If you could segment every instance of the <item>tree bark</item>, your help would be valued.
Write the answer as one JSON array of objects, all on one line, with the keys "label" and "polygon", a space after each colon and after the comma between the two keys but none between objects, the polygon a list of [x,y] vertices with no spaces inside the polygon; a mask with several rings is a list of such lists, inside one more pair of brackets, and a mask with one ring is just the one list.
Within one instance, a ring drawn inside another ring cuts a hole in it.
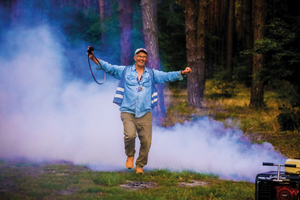
[{"label": "tree bark", "polygon": [[[260,71],[263,67],[263,55],[261,54],[255,54],[257,55],[253,55],[253,70],[251,94],[250,103],[249,107],[257,109],[262,108],[264,105],[264,84],[262,78],[261,78],[259,73]],[[266,5],[265,0],[253,0],[253,12],[254,34],[254,42],[261,40],[264,36],[263,32],[262,27],[265,23],[265,14],[266,10],[265,9]],[[254,43],[254,46],[258,44]]]},{"label": "tree bark", "polygon": [[198,87],[199,94],[198,94],[200,98],[199,100],[200,104],[196,104],[197,108],[201,108],[202,106],[201,100],[202,101],[203,100],[205,87],[206,64],[206,55],[205,57],[206,49],[206,23],[207,9],[208,3],[207,5],[207,0],[200,0],[199,3],[198,17],[197,26],[197,49],[196,54],[197,52],[196,58],[197,56],[196,64],[198,67],[198,73],[199,89]]},{"label": "tree bark", "polygon": [[83,3],[83,9],[86,10],[90,8],[91,7],[91,3],[90,0],[84,0]]},{"label": "tree bark", "polygon": [[[253,48],[253,36],[252,17],[252,0],[245,0],[245,31],[244,35],[245,39],[245,46],[246,50],[249,50]],[[247,69],[246,71],[247,75],[247,79],[245,82],[248,87],[252,86],[251,85],[251,80],[250,76],[252,73],[253,60],[253,56],[252,55],[248,55],[246,56],[247,62]]]},{"label": "tree bark", "polygon": [[101,36],[101,41],[102,45],[104,45],[106,41],[106,36],[104,28],[105,13],[104,12],[105,8],[104,10],[105,5],[104,4],[104,0],[99,0],[99,10],[100,20],[101,24],[100,22]]},{"label": "tree bark", "polygon": [[[143,30],[145,46],[148,52],[148,59],[147,66],[152,69],[161,70],[159,54],[158,39],[157,15],[157,4],[156,0],[141,0],[142,17],[143,25]],[[158,106],[155,107],[153,114],[154,118],[154,122],[160,124],[165,116],[165,112],[163,92],[163,86],[164,85],[161,84],[157,85],[158,95]]]},{"label": "tree bark", "polygon": [[104,19],[104,0],[99,0],[99,11],[101,23]]},{"label": "tree bark", "polygon": [[218,50],[220,54],[220,65],[222,65],[226,66],[227,54],[227,37],[228,19],[228,10],[229,0],[221,0],[220,17],[220,31],[219,35],[221,39],[219,40],[220,42],[220,44],[218,48],[220,50]]},{"label": "tree bark", "polygon": [[237,41],[240,42],[241,42],[243,36],[244,30],[244,22],[243,18],[244,14],[244,0],[236,0],[235,12],[234,16],[235,22],[235,28],[237,37]]},{"label": "tree bark", "polygon": [[222,33],[221,26],[222,22],[221,21],[221,4],[220,0],[214,0],[209,3],[211,3],[208,7],[206,13],[207,11],[207,22],[206,29],[207,33],[211,36],[206,38],[206,45],[210,45],[210,48],[206,48],[206,63],[207,67],[208,77],[212,79],[214,72],[216,66],[220,66],[221,60],[222,60],[220,55],[221,49],[221,40],[215,38],[221,38],[221,31]]},{"label": "tree bark", "polygon": [[133,56],[132,49],[131,40],[132,42],[132,10],[131,6],[132,4],[132,0],[119,0],[119,15],[120,31],[120,35],[121,55],[121,65],[130,65],[132,61],[131,62]]},{"label": "tree bark", "polygon": [[[215,13],[217,13],[217,6],[218,1],[216,0],[212,2],[211,6],[208,7],[207,12],[207,23],[206,30],[209,34],[214,35],[216,34],[217,28],[216,30],[218,20],[217,19],[216,17],[219,16]],[[216,44],[217,44],[215,40],[209,37],[207,37],[206,40],[206,44],[210,44],[211,48],[206,50],[206,64],[208,68],[207,70],[208,74],[208,77],[211,78],[213,77],[213,67],[216,55],[216,51],[213,50],[216,49]]]},{"label": "tree bark", "polygon": [[186,38],[187,60],[187,67],[189,67],[194,71],[188,77],[187,81],[188,81],[187,87],[188,95],[188,105],[197,108],[201,108],[204,93],[205,85],[205,32],[206,12],[207,0],[200,0],[198,5],[194,0],[186,0],[185,4]]},{"label": "tree bark", "polygon": [[196,10],[196,6],[194,0],[186,0],[185,5],[185,25],[186,39],[187,63],[187,67],[190,67],[193,71],[193,73],[188,76],[187,81],[188,101],[188,105],[194,107],[201,107],[202,105],[200,100],[201,98],[198,88],[199,88],[199,84],[197,80],[197,76],[199,75],[199,71],[197,70],[196,61],[196,21],[195,19],[197,14]]},{"label": "tree bark", "polygon": [[23,22],[24,14],[24,4],[23,0],[13,0],[11,5],[12,7],[12,12],[11,16],[12,20],[12,26],[17,25]]},{"label": "tree bark", "polygon": [[227,68],[226,66],[227,72],[227,81],[231,82],[232,80],[232,65],[233,47],[233,37],[234,13],[234,0],[230,0],[229,3],[229,11],[228,24],[227,41]]}]

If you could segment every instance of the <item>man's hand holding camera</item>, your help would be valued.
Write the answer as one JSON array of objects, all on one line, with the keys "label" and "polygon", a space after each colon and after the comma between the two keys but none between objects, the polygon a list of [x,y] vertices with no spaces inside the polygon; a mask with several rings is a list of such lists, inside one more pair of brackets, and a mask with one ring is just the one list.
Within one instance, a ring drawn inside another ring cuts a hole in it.
[{"label": "man's hand holding camera", "polygon": [[99,60],[95,57],[94,53],[94,49],[95,50],[93,46],[88,46],[87,51],[87,53],[86,53],[91,60],[95,63],[98,64]]}]

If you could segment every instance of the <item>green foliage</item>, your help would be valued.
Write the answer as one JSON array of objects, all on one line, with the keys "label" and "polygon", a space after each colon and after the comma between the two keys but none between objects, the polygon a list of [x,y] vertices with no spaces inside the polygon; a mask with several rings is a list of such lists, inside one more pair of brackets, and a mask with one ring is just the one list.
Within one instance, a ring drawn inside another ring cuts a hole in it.
[{"label": "green foliage", "polygon": [[274,72],[282,77],[291,77],[298,67],[296,66],[300,64],[300,49],[299,45],[300,43],[299,39],[300,39],[299,35],[300,27],[300,16],[292,19],[288,22],[281,19],[276,19],[271,23],[264,28],[267,30],[267,37],[263,39],[263,40],[259,42],[262,52],[262,53],[266,54],[269,59],[266,65],[270,69],[275,67],[279,68]]},{"label": "green foliage", "polygon": [[173,0],[166,0],[168,1],[163,1],[159,4],[158,9],[158,28],[159,32],[158,36],[159,40],[160,58],[165,71],[169,71],[180,70],[184,69],[186,66],[186,53],[185,30],[185,20],[184,15],[183,8]]},{"label": "green foliage", "polygon": [[226,98],[230,98],[232,97],[235,86],[235,81],[229,81],[228,72],[225,70],[220,70],[219,72],[215,74],[213,79],[212,80],[212,87],[211,89],[215,92],[209,93],[211,94],[206,95],[206,97],[211,99]]},{"label": "green foliage", "polygon": [[299,131],[300,129],[300,110],[294,109],[296,108],[292,108],[285,106],[280,108],[281,112],[277,117],[277,119],[280,125],[282,131],[292,131],[296,130]]},{"label": "green foliage", "polygon": [[70,43],[75,44],[78,42],[85,41],[94,44],[98,44],[101,39],[101,31],[100,27],[101,27],[99,16],[94,9],[90,9],[86,11],[78,10],[74,8],[68,7],[63,7],[61,11],[56,13],[55,12],[55,16],[52,16],[62,29],[68,40]]},{"label": "green foliage", "polygon": [[281,80],[275,79],[271,81],[270,80],[270,85],[272,86],[270,90],[271,90],[277,93],[277,98],[290,104],[291,105],[295,105],[299,103],[300,101],[300,93],[298,93],[299,89],[299,85],[293,84],[286,80]]},{"label": "green foliage", "polygon": [[278,95],[278,99],[285,101],[288,104],[280,106],[279,107],[280,113],[281,114],[277,115],[277,120],[280,126],[281,131],[299,131],[300,129],[300,113],[299,109],[300,95],[298,92],[299,91],[299,87],[300,86],[291,84],[289,81],[283,80],[277,80],[273,81],[272,82],[272,88]]},{"label": "green foliage", "polygon": [[283,19],[277,18],[273,20],[267,25],[263,27],[265,31],[265,35],[264,39],[256,42],[256,47],[252,50],[242,52],[242,54],[263,54],[265,62],[263,70],[260,75],[266,80],[271,80],[275,78],[280,79],[285,79],[290,81],[294,84],[298,78],[300,74],[298,65],[300,64],[300,38],[299,34],[300,28],[300,17],[292,17],[294,18]]},{"label": "green foliage", "polygon": [[[285,98],[291,104],[300,103],[300,94],[299,82],[300,70],[299,66],[300,62],[300,16],[293,17],[284,15],[284,17],[271,20],[268,24],[263,27],[265,35],[264,39],[257,41],[254,49],[242,52],[243,55],[254,54],[263,54],[264,60],[264,65],[262,69],[252,76],[258,76],[267,84],[272,85],[274,90],[279,94],[279,98]],[[283,129],[288,128],[285,126],[291,127],[290,123],[293,116],[293,114],[288,115],[285,111],[278,117],[278,119]],[[290,118],[284,121],[283,116]]]},{"label": "green foliage", "polygon": [[205,97],[213,99],[224,98],[230,98],[236,95],[235,92],[237,84],[240,84],[249,85],[249,79],[251,79],[251,76],[249,70],[247,66],[247,60],[244,55],[233,56],[233,66],[232,71],[230,74],[228,71],[225,67],[224,65],[216,66],[215,67],[215,71],[213,74],[212,78],[206,80],[212,80],[213,89],[212,87],[213,92],[209,92],[209,93],[210,94]]},{"label": "green foliage", "polygon": [[[246,63],[242,63],[238,61],[234,62],[237,63],[237,66],[234,66],[232,75],[232,79],[234,83],[236,83],[247,84],[247,80],[248,81],[250,76],[249,71],[247,68]],[[243,58],[244,60],[246,59],[244,58]]]},{"label": "green foliage", "polygon": [[49,16],[56,23],[58,27],[62,29],[63,33],[67,39],[71,46],[81,45],[83,41],[89,45],[93,45],[96,49],[100,49],[101,53],[101,57],[106,59],[106,60],[115,64],[120,64],[120,40],[118,7],[118,3],[119,2],[115,1],[109,4],[111,10],[109,14],[106,13],[107,15],[103,21],[100,20],[99,14],[95,8],[91,8],[84,10],[78,10],[77,8],[66,6],[61,8],[57,13],[53,13],[53,16]]}]

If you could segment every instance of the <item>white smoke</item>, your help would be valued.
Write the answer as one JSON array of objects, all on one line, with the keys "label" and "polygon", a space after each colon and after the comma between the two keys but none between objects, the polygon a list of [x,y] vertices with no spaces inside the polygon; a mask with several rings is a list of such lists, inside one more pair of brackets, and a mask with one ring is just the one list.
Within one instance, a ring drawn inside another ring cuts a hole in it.
[{"label": "white smoke", "polygon": [[170,129],[156,127],[154,131],[153,144],[148,165],[154,168],[168,168],[172,170],[190,170],[198,172],[213,173],[219,175],[223,178],[238,180],[245,180],[254,181],[255,175],[266,170],[266,168],[262,166],[262,162],[277,162],[281,163],[285,161],[283,156],[276,152],[271,144],[267,143],[261,144],[252,144],[243,134],[240,130],[225,128],[222,123],[213,120],[205,117],[193,122],[187,122],[182,125],[178,124]]},{"label": "white smoke", "polygon": [[[75,79],[67,81],[64,69],[72,67],[66,59],[63,52],[67,51],[55,36],[49,27],[44,26],[34,29],[18,31],[9,31],[3,36],[6,43],[2,45],[9,49],[15,49],[9,56],[1,53],[0,64],[0,157],[5,159],[21,157],[39,161],[50,160],[64,160],[71,161],[77,164],[85,164],[99,170],[123,170],[126,158],[124,151],[123,136],[123,128],[118,107],[111,102],[117,85],[117,81],[108,81],[101,87],[92,82],[88,83]],[[152,146],[150,152],[148,165],[144,169],[163,168],[174,170],[190,170],[198,172],[213,173],[229,179],[253,181],[256,174],[266,170],[262,165],[263,161],[282,163],[285,158],[274,150],[271,144],[251,144],[240,130],[228,129],[218,122],[205,117],[194,122],[187,122],[182,125],[178,124],[171,128],[154,127]],[[75,56],[78,61],[86,60],[85,49],[77,49],[82,52],[82,57]]]}]

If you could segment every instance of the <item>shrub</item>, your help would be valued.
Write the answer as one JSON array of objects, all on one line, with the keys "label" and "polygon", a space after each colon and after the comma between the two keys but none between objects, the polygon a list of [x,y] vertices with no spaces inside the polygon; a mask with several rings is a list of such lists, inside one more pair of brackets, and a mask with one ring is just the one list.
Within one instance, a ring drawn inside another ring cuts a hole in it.
[{"label": "shrub", "polygon": [[282,111],[281,112],[277,117],[278,122],[280,125],[282,131],[290,131],[299,130],[300,126],[300,111],[295,108],[286,107],[286,106],[282,108],[278,108]]}]

